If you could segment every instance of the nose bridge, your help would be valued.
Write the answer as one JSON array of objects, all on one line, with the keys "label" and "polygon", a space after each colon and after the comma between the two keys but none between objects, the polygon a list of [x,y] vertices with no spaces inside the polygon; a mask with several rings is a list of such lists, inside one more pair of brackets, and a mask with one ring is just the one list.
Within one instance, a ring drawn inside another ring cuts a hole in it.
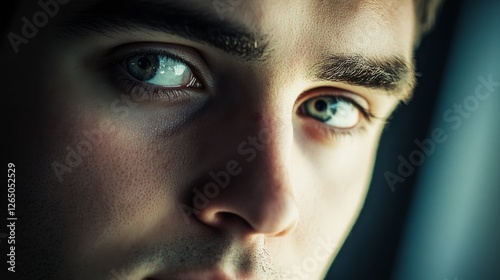
[{"label": "nose bridge", "polygon": [[[272,163],[277,166],[269,166],[270,168],[279,167],[280,163],[283,164],[289,156],[293,139],[292,125],[291,120],[286,120],[284,116],[278,116],[269,110],[254,114],[254,119],[255,123],[251,132],[245,140],[238,144],[238,153],[244,158],[247,163],[251,163],[255,160],[263,160],[262,164],[270,165]],[[256,152],[249,152],[249,148],[254,148]]]},{"label": "nose bridge", "polygon": [[[249,232],[271,235],[280,235],[292,230],[297,220],[298,215],[289,171],[291,144],[293,140],[293,134],[291,121],[286,122],[286,112],[271,109],[270,106],[248,106],[254,110],[240,115],[230,123],[233,127],[228,127],[226,134],[220,136],[227,145],[218,145],[227,161],[225,170],[209,171],[211,180],[219,185],[221,191],[211,199],[205,208],[201,209],[198,217],[202,222],[214,227],[232,228],[243,227]],[[232,131],[238,136],[230,135]],[[228,148],[236,146],[236,150]]]},{"label": "nose bridge", "polygon": [[[235,178],[231,186],[227,190],[227,202],[239,202],[233,206],[235,211],[241,214],[253,228],[257,231],[269,234],[277,234],[292,226],[296,217],[295,200],[292,182],[290,176],[287,158],[289,157],[281,141],[271,140],[267,142],[259,142],[261,149],[254,148],[255,156],[252,155],[247,158],[246,163],[242,164],[242,171],[238,178]],[[272,130],[271,132],[269,137],[273,137]]]}]

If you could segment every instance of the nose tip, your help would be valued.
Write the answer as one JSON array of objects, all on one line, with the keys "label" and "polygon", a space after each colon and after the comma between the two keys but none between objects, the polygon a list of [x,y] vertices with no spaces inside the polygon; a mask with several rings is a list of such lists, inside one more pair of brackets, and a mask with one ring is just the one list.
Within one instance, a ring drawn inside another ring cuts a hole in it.
[{"label": "nose tip", "polygon": [[269,202],[265,202],[258,206],[261,211],[253,211],[252,214],[247,217],[248,221],[257,232],[263,233],[269,236],[281,236],[286,234],[294,229],[298,220],[298,211],[293,198],[290,194],[283,194],[279,198],[277,197],[271,198]]},{"label": "nose tip", "polygon": [[229,194],[224,198],[217,199],[211,202],[206,208],[199,212],[198,219],[204,223],[210,226],[227,230],[235,229],[243,230],[249,233],[258,234],[263,234],[267,236],[280,236],[285,235],[293,230],[297,223],[299,215],[295,202],[291,194],[269,193],[267,195],[261,196],[255,193],[248,195],[244,195],[243,199],[237,198]]}]

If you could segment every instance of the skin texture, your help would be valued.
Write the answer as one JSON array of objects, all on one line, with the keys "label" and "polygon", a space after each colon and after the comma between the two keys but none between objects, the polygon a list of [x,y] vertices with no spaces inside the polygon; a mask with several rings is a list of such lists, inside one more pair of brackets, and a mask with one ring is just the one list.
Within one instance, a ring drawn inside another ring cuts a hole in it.
[{"label": "skin texture", "polygon": [[[16,86],[19,91],[34,95],[33,120],[26,120],[23,124],[38,143],[26,146],[23,151],[29,160],[25,210],[30,216],[26,223],[26,253],[34,256],[30,265],[33,271],[67,279],[227,279],[321,279],[332,262],[361,210],[369,184],[378,142],[387,118],[410,88],[402,87],[390,94],[385,90],[345,83],[310,79],[309,73],[327,54],[357,54],[377,58],[400,56],[410,65],[412,58],[414,19],[412,0],[398,1],[238,1],[223,19],[267,35],[266,55],[257,61],[240,59],[206,44],[158,31],[141,28],[131,31],[115,31],[68,38],[60,36],[56,22],[90,4],[82,0],[62,7],[59,15],[9,61],[14,73],[19,73],[31,58],[39,62],[31,68],[38,75],[29,83]],[[117,87],[108,74],[107,52],[117,47],[138,42],[142,45],[172,50],[193,63],[205,88],[189,90],[179,98],[170,100],[124,101],[130,94],[122,87]],[[328,126],[299,112],[304,100],[321,94],[344,95],[359,101],[377,117],[368,122],[362,117],[356,127],[343,134],[326,132]],[[228,170],[228,163],[237,175],[230,175],[228,184],[200,210],[193,205],[196,192],[215,179],[208,174]],[[76,151],[91,131],[99,134],[81,159],[68,164],[69,147]],[[212,1],[190,1],[187,5],[217,16]],[[55,161],[71,169],[58,174],[54,170]],[[11,81],[20,81],[13,73]]]}]

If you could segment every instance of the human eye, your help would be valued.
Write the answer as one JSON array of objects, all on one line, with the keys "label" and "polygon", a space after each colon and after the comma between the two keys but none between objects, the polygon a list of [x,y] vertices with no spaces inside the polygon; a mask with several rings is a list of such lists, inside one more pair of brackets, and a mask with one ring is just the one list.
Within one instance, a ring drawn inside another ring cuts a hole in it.
[{"label": "human eye", "polygon": [[204,63],[197,53],[192,50],[177,46],[140,46],[136,47],[127,47],[114,51],[110,55],[111,59],[108,67],[112,79],[119,90],[134,97],[134,100],[145,103],[150,102],[168,102],[187,98],[202,97],[206,98],[208,94],[206,83],[208,71],[204,67]]},{"label": "human eye", "polygon": [[189,66],[181,60],[167,55],[149,54],[136,54],[125,59],[125,64],[128,74],[140,82],[159,87],[168,88],[193,87],[200,88],[201,84],[197,80]]},{"label": "human eye", "polygon": [[334,94],[330,95],[321,94],[306,99],[299,105],[299,114],[303,117],[312,119],[315,123],[315,127],[319,127],[321,132],[326,132],[327,136],[330,137],[350,135],[363,125],[360,124],[364,121],[370,121],[373,116],[368,109],[359,104],[365,102],[358,102],[351,98],[345,95],[338,95]]}]

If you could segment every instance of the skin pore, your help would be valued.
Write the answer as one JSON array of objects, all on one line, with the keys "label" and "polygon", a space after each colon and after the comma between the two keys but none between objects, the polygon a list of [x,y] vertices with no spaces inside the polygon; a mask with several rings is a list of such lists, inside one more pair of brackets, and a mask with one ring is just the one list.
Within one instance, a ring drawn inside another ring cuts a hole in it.
[{"label": "skin pore", "polygon": [[[36,40],[20,47],[18,60],[39,55],[39,74],[32,85],[21,85],[21,91],[37,90],[45,99],[39,122],[43,136],[31,155],[36,158],[32,195],[42,207],[43,217],[31,226],[45,229],[36,241],[53,245],[51,259],[58,259],[51,274],[64,279],[133,279],[321,279],[341,247],[360,211],[367,192],[379,139],[387,119],[399,102],[408,99],[414,83],[412,57],[415,20],[413,1],[340,1],[235,1],[222,19],[211,1],[129,1],[113,4],[96,1],[76,1],[61,7],[60,13]],[[163,69],[168,77],[151,80],[158,72],[147,72],[152,63]],[[329,115],[325,108],[334,102],[337,115]],[[198,192],[203,193],[208,203],[197,197]],[[208,183],[219,184],[205,192]],[[225,187],[214,178],[228,182]]]}]

